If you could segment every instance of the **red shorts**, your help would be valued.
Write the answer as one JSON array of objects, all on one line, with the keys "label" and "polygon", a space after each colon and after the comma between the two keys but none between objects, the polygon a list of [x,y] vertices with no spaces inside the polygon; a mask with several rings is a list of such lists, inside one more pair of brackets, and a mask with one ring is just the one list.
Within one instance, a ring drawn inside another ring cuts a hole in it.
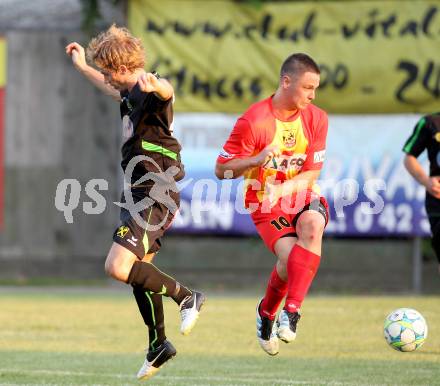
[{"label": "red shorts", "polygon": [[319,212],[325,217],[325,225],[327,225],[329,217],[328,203],[325,198],[310,190],[307,190],[293,195],[291,200],[285,200],[281,199],[273,206],[269,208],[268,204],[266,208],[263,202],[255,212],[251,213],[251,217],[255,224],[258,232],[260,236],[270,251],[274,252],[274,245],[279,238],[289,235],[297,237],[295,226],[300,214],[305,211],[311,209]]}]

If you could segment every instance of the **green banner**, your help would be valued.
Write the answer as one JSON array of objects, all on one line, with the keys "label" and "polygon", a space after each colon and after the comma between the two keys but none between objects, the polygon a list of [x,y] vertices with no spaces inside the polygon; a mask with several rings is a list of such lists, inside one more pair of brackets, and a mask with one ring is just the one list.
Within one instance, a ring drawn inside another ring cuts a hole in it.
[{"label": "green banner", "polygon": [[243,112],[251,103],[271,95],[277,87],[280,67],[285,58],[294,52],[303,52],[312,56],[321,67],[321,84],[317,94],[316,104],[331,113],[397,113],[412,112],[425,113],[439,110],[440,101],[440,1],[424,1],[420,0],[287,3],[238,3],[230,1],[144,0],[129,0],[129,28],[136,35],[141,37],[146,47],[148,68],[156,70],[171,81],[176,91],[176,110],[204,112]]}]

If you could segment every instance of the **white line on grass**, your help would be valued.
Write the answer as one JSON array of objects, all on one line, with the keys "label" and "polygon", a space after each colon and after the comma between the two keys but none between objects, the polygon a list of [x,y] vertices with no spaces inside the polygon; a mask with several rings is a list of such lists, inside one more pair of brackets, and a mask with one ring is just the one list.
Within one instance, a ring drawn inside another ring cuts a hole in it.
[{"label": "white line on grass", "polygon": [[[324,382],[277,379],[271,378],[267,380],[259,378],[252,378],[248,376],[244,377],[237,377],[201,376],[177,376],[161,374],[154,377],[158,380],[166,380],[164,379],[179,381],[179,380],[194,381],[234,382],[246,382],[243,384],[267,384],[268,381],[272,384],[283,385],[323,385]],[[128,381],[132,381],[135,380],[135,376],[131,374],[109,373],[79,372],[56,370],[47,370],[43,369],[37,370],[10,369],[0,368],[0,373],[28,374],[62,376],[101,377],[124,379]],[[330,382],[325,385],[344,386],[362,386],[358,383],[344,382]],[[236,385],[236,383],[229,383],[230,386]],[[8,383],[7,385],[12,386],[16,384]],[[43,384],[46,385],[53,385],[51,384]]]}]

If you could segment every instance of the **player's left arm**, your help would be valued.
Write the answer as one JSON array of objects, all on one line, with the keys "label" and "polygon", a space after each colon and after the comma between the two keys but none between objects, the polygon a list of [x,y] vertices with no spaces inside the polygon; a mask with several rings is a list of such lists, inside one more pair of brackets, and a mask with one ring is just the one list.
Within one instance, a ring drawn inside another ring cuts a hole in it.
[{"label": "player's left arm", "polygon": [[171,99],[174,93],[173,87],[167,80],[162,78],[158,78],[155,74],[151,73],[143,73],[138,79],[139,88],[144,92],[149,93],[153,92],[158,98],[164,101]]}]

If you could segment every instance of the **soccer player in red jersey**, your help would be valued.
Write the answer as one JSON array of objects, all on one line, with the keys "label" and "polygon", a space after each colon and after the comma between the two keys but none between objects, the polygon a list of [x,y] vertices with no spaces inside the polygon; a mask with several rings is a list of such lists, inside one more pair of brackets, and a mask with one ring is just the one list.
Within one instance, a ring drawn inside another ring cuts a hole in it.
[{"label": "soccer player in red jersey", "polygon": [[[270,276],[265,295],[257,307],[257,336],[261,347],[270,355],[276,355],[279,350],[278,338],[288,343],[295,339],[297,323],[300,318],[300,308],[319,266],[323,232],[328,220],[328,206],[325,198],[321,196],[316,182],[323,164],[328,124],[327,113],[312,104],[320,79],[319,66],[307,54],[297,53],[286,58],[281,68],[279,85],[274,95],[251,106],[237,121],[217,161],[215,173],[219,179],[245,177],[245,206],[250,212],[259,234],[269,250],[277,256],[277,262]],[[284,297],[285,304],[275,323],[277,311]]]}]

